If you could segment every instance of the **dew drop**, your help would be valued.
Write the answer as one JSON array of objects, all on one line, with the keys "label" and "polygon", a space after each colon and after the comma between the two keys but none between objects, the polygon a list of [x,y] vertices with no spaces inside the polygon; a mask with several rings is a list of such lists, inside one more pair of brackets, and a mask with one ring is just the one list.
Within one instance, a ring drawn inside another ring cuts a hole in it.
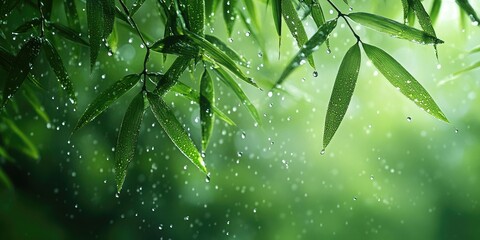
[{"label": "dew drop", "polygon": [[325,153],[325,149],[322,149],[320,153],[322,155],[326,154]]},{"label": "dew drop", "polygon": [[407,117],[407,121],[410,122],[412,121],[412,118],[411,117]]},{"label": "dew drop", "polygon": [[458,133],[460,131],[457,129],[455,129],[455,133]]},{"label": "dew drop", "polygon": [[316,71],[313,72],[313,77],[318,77],[318,72]]}]

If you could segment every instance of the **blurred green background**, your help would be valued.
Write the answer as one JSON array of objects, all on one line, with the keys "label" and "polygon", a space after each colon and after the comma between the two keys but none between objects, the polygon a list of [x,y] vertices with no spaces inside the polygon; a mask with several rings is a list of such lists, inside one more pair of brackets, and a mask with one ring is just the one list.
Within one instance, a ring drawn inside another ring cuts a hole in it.
[{"label": "blurred green background", "polygon": [[[85,128],[70,136],[72,128],[88,104],[106,87],[126,74],[141,72],[144,54],[139,38],[118,25],[120,40],[118,51],[112,56],[102,51],[96,69],[90,74],[88,49],[58,39],[57,44],[77,90],[79,102],[76,111],[67,102],[50,69],[40,63],[33,70],[40,75],[44,90],[37,93],[51,120],[48,125],[28,107],[14,120],[39,148],[41,156],[39,162],[14,152],[15,161],[0,160],[13,185],[13,189],[0,189],[0,239],[394,239],[480,239],[480,150],[479,71],[472,71],[439,85],[453,73],[477,61],[480,55],[468,55],[467,51],[480,44],[480,28],[468,22],[462,26],[455,1],[444,1],[436,26],[437,36],[446,43],[438,46],[439,56],[437,61],[433,48],[390,37],[353,24],[364,42],[381,47],[397,59],[430,93],[450,120],[450,124],[439,121],[424,112],[402,95],[379,73],[363,53],[360,75],[355,93],[343,123],[325,153],[321,154],[324,119],[334,80],[342,57],[355,40],[341,19],[330,40],[332,52],[327,55],[325,45],[314,55],[319,76],[313,77],[313,69],[306,65],[298,69],[288,78],[281,91],[268,92],[269,88],[298,49],[290,34],[284,34],[279,60],[276,34],[269,9],[258,3],[266,52],[261,49],[241,22],[237,21],[232,39],[228,39],[220,10],[215,22],[206,31],[225,41],[250,61],[247,73],[260,83],[264,91],[242,84],[263,117],[263,124],[258,126],[230,91],[216,83],[216,103],[238,123],[235,128],[217,120],[206,159],[211,176],[210,182],[174,147],[149,111],[144,118],[135,159],[130,166],[122,193],[116,198],[113,168],[113,149],[124,112],[136,90],[132,91]],[[175,108],[175,112],[199,146],[200,140],[199,108],[196,104],[170,92],[166,98]],[[402,21],[401,1],[350,1],[354,11],[366,11]],[[147,1],[135,18],[141,29],[156,38],[162,37],[164,28],[154,10],[154,1]],[[173,57],[163,64],[161,54],[152,55],[150,69],[166,71]],[[7,19],[2,27],[7,32],[32,16],[26,11],[23,19]],[[198,87],[201,71],[182,75],[182,82]],[[314,22],[306,20],[308,36],[315,32]],[[324,4],[327,19],[336,17],[330,7]],[[336,1],[343,11],[348,12],[348,6]],[[54,15],[52,19],[65,20],[63,15]],[[432,1],[423,1],[428,10]]]}]

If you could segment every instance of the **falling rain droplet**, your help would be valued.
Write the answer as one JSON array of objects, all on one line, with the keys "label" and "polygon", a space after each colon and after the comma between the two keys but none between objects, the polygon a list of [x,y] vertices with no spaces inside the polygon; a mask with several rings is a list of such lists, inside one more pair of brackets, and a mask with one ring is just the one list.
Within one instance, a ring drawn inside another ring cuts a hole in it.
[{"label": "falling rain droplet", "polygon": [[455,133],[458,133],[460,131],[457,129],[455,129]]},{"label": "falling rain droplet", "polygon": [[116,198],[119,198],[120,194],[118,191],[115,195]]},{"label": "falling rain droplet", "polygon": [[318,72],[316,71],[313,72],[313,77],[318,77]]},{"label": "falling rain droplet", "polygon": [[407,117],[407,121],[410,122],[412,121],[412,118],[411,117]]},{"label": "falling rain droplet", "polygon": [[325,153],[325,149],[322,149],[320,153],[322,155],[326,154]]},{"label": "falling rain droplet", "polygon": [[353,197],[353,200],[356,201],[357,199],[357,197]]},{"label": "falling rain droplet", "polygon": [[211,181],[210,174],[209,172],[206,176],[205,182],[206,181],[208,183]]}]

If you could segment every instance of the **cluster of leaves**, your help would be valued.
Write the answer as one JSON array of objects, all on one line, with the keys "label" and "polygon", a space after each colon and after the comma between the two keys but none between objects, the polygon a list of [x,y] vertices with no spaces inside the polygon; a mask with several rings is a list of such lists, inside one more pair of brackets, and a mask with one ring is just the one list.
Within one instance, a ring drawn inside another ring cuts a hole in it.
[{"label": "cluster of leaves", "polygon": [[[115,27],[121,23],[139,37],[146,52],[142,71],[124,76],[102,92],[90,103],[74,128],[74,132],[92,121],[120,97],[136,87],[138,92],[131,101],[125,113],[118,135],[115,151],[115,172],[118,192],[122,188],[128,166],[133,159],[144,112],[149,108],[173,143],[196,167],[209,176],[203,157],[211,136],[215,116],[231,125],[236,124],[215,105],[215,94],[213,81],[221,81],[236,95],[258,124],[261,120],[259,114],[237,82],[239,80],[258,88],[254,80],[246,75],[240,67],[247,65],[247,61],[221,40],[212,35],[205,34],[205,26],[214,21],[218,8],[222,7],[227,33],[231,35],[237,20],[241,20],[257,42],[262,47],[261,25],[257,17],[257,5],[261,3],[271,7],[272,16],[280,45],[284,21],[300,49],[273,86],[280,86],[296,68],[307,62],[315,69],[315,64],[312,54],[325,42],[329,50],[329,34],[336,28],[339,18],[346,22],[357,41],[346,53],[339,68],[326,114],[323,148],[327,147],[343,119],[354,91],[361,61],[361,47],[366,55],[391,84],[420,107],[436,118],[447,121],[446,117],[428,93],[416,79],[392,57],[380,48],[363,42],[350,25],[350,20],[379,32],[416,43],[433,45],[436,53],[436,45],[444,42],[436,37],[433,25],[438,16],[441,0],[435,0],[431,12],[427,13],[420,0],[402,0],[404,11],[404,23],[369,13],[355,12],[344,14],[329,0],[273,0],[269,1],[237,0],[156,0],[165,31],[162,38],[154,40],[141,30],[135,22],[136,14],[145,1],[137,0],[129,6],[122,0],[86,0],[86,12],[88,41],[84,40],[75,0],[64,0],[65,14],[68,20],[66,25],[51,21],[52,0],[25,3],[1,0],[0,16],[6,16],[14,9],[25,4],[38,8],[38,15],[17,28],[13,33],[18,34],[33,32],[19,50],[0,45],[0,64],[8,73],[4,85],[1,102],[3,124],[23,142],[22,151],[37,159],[39,153],[34,146],[15,124],[5,107],[10,99],[21,89],[35,110],[48,122],[48,118],[39,102],[31,96],[32,88],[39,85],[30,70],[42,50],[72,104],[76,103],[75,90],[61,58],[52,42],[52,38],[59,37],[90,48],[90,66],[93,71],[100,51],[107,45],[112,52],[116,50],[119,38]],[[175,92],[199,104],[201,125],[201,150],[198,149],[163,97],[169,91]],[[177,56],[168,70],[163,74],[147,68],[151,52]],[[178,80],[185,71],[196,69],[196,64],[201,64],[203,70],[198,90]],[[475,21],[479,18],[467,0],[457,0],[458,6]],[[312,18],[319,29],[310,37],[306,34],[303,21],[308,18]],[[322,5],[335,9],[339,15],[333,19],[326,21]],[[1,155],[7,157],[7,152],[2,146],[9,146],[9,142],[2,132]],[[413,27],[415,17],[421,26],[421,30]],[[0,179],[7,179],[1,170]],[[10,101],[13,107],[16,101]]]}]

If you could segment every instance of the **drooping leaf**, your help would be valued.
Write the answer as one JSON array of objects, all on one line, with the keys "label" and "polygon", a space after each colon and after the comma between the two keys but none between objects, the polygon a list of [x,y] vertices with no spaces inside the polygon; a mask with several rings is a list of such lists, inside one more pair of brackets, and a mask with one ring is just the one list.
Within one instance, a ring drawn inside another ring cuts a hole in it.
[{"label": "drooping leaf", "polygon": [[436,37],[436,34],[432,24],[432,22],[428,14],[422,4],[420,0],[409,0],[409,4],[413,9],[418,19],[420,25],[423,30],[430,35]]},{"label": "drooping leaf", "polygon": [[100,0],[102,5],[103,19],[104,28],[102,37],[104,38],[108,38],[108,37],[113,30],[114,21],[115,17],[115,0]]},{"label": "drooping leaf", "polygon": [[90,66],[92,70],[97,59],[100,48],[102,43],[102,39],[104,35],[105,29],[103,18],[103,10],[102,1],[94,0],[86,0],[87,22],[90,44]]},{"label": "drooping leaf", "polygon": [[177,83],[178,79],[188,66],[192,58],[184,56],[179,56],[170,67],[167,71],[161,78],[156,87],[154,91],[154,94],[162,96],[172,87]]},{"label": "drooping leaf", "polygon": [[138,94],[134,98],[130,104],[127,109],[120,128],[115,149],[115,155],[114,159],[115,165],[115,177],[117,188],[117,192],[121,191],[126,175],[128,166],[132,160],[134,156],[138,138],[140,130],[140,126],[143,118],[144,112],[144,96],[143,91]]},{"label": "drooping leaf", "polygon": [[201,36],[204,36],[205,18],[205,0],[189,0],[187,5],[186,3],[186,5],[188,16],[188,22],[189,30]]},{"label": "drooping leaf", "polygon": [[440,10],[442,4],[442,0],[433,0],[432,6],[429,14],[433,25],[434,24],[437,20]]},{"label": "drooping leaf", "polygon": [[111,52],[115,53],[117,51],[118,47],[118,33],[116,24],[114,23],[112,32],[108,38],[107,39],[108,46],[111,51]]},{"label": "drooping leaf", "polygon": [[177,55],[182,56],[196,57],[199,53],[199,48],[195,45],[194,45],[192,40],[188,37],[184,35],[175,35],[171,36],[168,36],[156,42],[151,46],[151,50],[158,52]]},{"label": "drooping leaf", "polygon": [[235,61],[242,64],[246,64],[246,59],[238,54],[235,50],[232,49],[221,40],[216,37],[212,35],[205,35],[205,39],[207,40],[219,49],[224,52],[229,56]]},{"label": "drooping leaf", "polygon": [[76,5],[75,0],[64,0],[64,5],[65,13],[68,24],[69,27],[76,30],[80,30],[80,22],[78,14]]},{"label": "drooping leaf", "polygon": [[7,189],[12,189],[13,187],[13,186],[10,180],[3,170],[2,169],[1,167],[0,169],[0,183]]},{"label": "drooping leaf", "polygon": [[[311,9],[311,14],[314,21],[318,29],[320,27],[326,22],[324,14],[320,4],[316,1],[313,0],[309,0]],[[327,50],[330,51],[330,45],[329,40],[327,37],[326,44]]]},{"label": "drooping leaf", "polygon": [[326,115],[323,139],[323,147],[326,148],[330,142],[337,130],[344,117],[347,110],[354,91],[360,67],[361,59],[361,54],[359,44],[357,43],[349,49],[345,55],[339,68],[330,99]]},{"label": "drooping leaf", "polygon": [[58,23],[50,23],[45,26],[53,31],[64,38],[76,43],[80,44],[84,46],[89,46],[89,43],[80,36],[81,34],[78,32],[66,26],[62,25]]},{"label": "drooping leaf", "polygon": [[207,70],[205,69],[201,79],[200,86],[200,116],[202,136],[202,151],[204,152],[206,150],[212,133],[214,120],[213,110],[214,98],[214,87],[213,82]]},{"label": "drooping leaf", "polygon": [[22,84],[29,73],[31,69],[33,63],[37,57],[40,51],[42,43],[41,39],[37,37],[32,37],[24,44],[18,53],[14,60],[14,63],[7,76],[5,86],[3,92],[2,105],[1,103],[0,108],[3,108],[7,100],[13,96]]},{"label": "drooping leaf", "polygon": [[34,28],[35,27],[39,27],[41,23],[41,20],[37,18],[33,18],[33,19],[26,22],[21,25],[14,30],[12,32],[16,34],[24,33]]},{"label": "drooping leaf", "polygon": [[45,110],[45,109],[41,104],[39,100],[32,89],[29,87],[25,87],[24,90],[24,96],[27,101],[32,107],[39,117],[45,121],[45,123],[49,123],[51,121],[50,120]]},{"label": "drooping leaf", "polygon": [[236,6],[238,2],[238,0],[224,0],[223,11],[224,20],[227,28],[227,32],[229,37],[231,36],[235,22],[237,18]]},{"label": "drooping leaf", "polygon": [[348,14],[348,17],[354,21],[360,24],[380,32],[386,33],[393,37],[403,39],[409,40],[416,43],[423,44],[439,44],[443,43],[443,41],[425,32],[408,26],[397,22],[393,20],[369,13],[357,12]]},{"label": "drooping leaf", "polygon": [[376,67],[385,77],[395,87],[404,95],[425,111],[435,117],[446,122],[448,122],[447,118],[429,94],[415,78],[392,57],[381,49],[377,47],[363,43],[363,47],[368,57]]},{"label": "drooping leaf", "polygon": [[247,11],[252,23],[256,29],[259,29],[259,23],[258,21],[256,8],[253,0],[244,0],[244,3]]},{"label": "drooping leaf", "polygon": [[207,170],[204,162],[202,157],[200,153],[186,131],[181,124],[177,119],[172,111],[168,105],[164,101],[161,97],[155,94],[151,93],[147,93],[147,97],[150,104],[151,109],[155,117],[168,136],[179,150],[196,166],[204,173],[207,174]]},{"label": "drooping leaf", "polygon": [[56,50],[52,45],[48,39],[44,39],[43,48],[45,52],[48,61],[53,70],[57,77],[63,90],[67,93],[69,99],[72,104],[76,105],[77,99],[76,101],[75,91],[73,85],[67,72],[63,64],[62,60],[60,56]]},{"label": "drooping leaf", "polygon": [[226,71],[221,68],[213,68],[212,70],[216,73],[220,80],[235,93],[243,105],[246,107],[250,114],[253,118],[258,124],[261,124],[261,119],[256,108],[255,107],[251,102],[245,93],[239,86],[235,81]]},{"label": "drooping leaf", "polygon": [[474,48],[467,53],[472,54],[480,52],[480,46],[478,46]]},{"label": "drooping leaf", "polygon": [[293,70],[304,63],[306,58],[314,52],[319,49],[319,46],[326,40],[328,36],[335,28],[337,24],[337,19],[334,19],[327,22],[320,27],[317,31],[305,44],[296,55],[290,62],[284,70],[282,74],[275,84],[276,85],[282,84],[283,82],[289,75]]},{"label": "drooping leaf", "polygon": [[410,9],[411,9],[409,5],[409,0],[402,0],[403,14],[403,19],[405,24],[407,23]]},{"label": "drooping leaf", "polygon": [[472,22],[477,22],[477,23],[480,27],[480,19],[470,3],[469,2],[468,0],[456,0],[457,5],[468,15]]},{"label": "drooping leaf", "polygon": [[23,131],[11,120],[3,116],[2,121],[5,122],[9,129],[20,139],[23,144],[21,145],[16,145],[15,148],[19,149],[21,152],[33,159],[38,160],[40,157],[40,155],[37,148],[31,141]]},{"label": "drooping leaf", "polygon": [[115,101],[121,96],[133,87],[140,79],[140,75],[136,74],[131,74],[124,77],[110,86],[104,91],[97,96],[89,105],[77,123],[73,131],[74,132],[93,120],[106,109]]},{"label": "drooping leaf", "polygon": [[[300,48],[302,48],[304,44],[308,41],[308,37],[301,21],[293,4],[292,0],[282,0],[282,14],[292,36],[296,39],[297,45]],[[308,61],[312,68],[315,68],[314,60],[312,55],[307,57]]]},{"label": "drooping leaf", "polygon": [[279,47],[281,43],[282,25],[282,0],[272,0],[271,2],[272,6],[272,10],[273,18],[277,34],[279,38]]},{"label": "drooping leaf", "polygon": [[477,62],[467,67],[456,72],[451,75],[456,76],[457,76],[466,72],[474,70],[480,68],[480,61]]},{"label": "drooping leaf", "polygon": [[136,0],[133,4],[131,9],[130,11],[130,15],[133,16],[134,16],[136,12],[140,9],[140,7],[144,4],[145,0]]}]

